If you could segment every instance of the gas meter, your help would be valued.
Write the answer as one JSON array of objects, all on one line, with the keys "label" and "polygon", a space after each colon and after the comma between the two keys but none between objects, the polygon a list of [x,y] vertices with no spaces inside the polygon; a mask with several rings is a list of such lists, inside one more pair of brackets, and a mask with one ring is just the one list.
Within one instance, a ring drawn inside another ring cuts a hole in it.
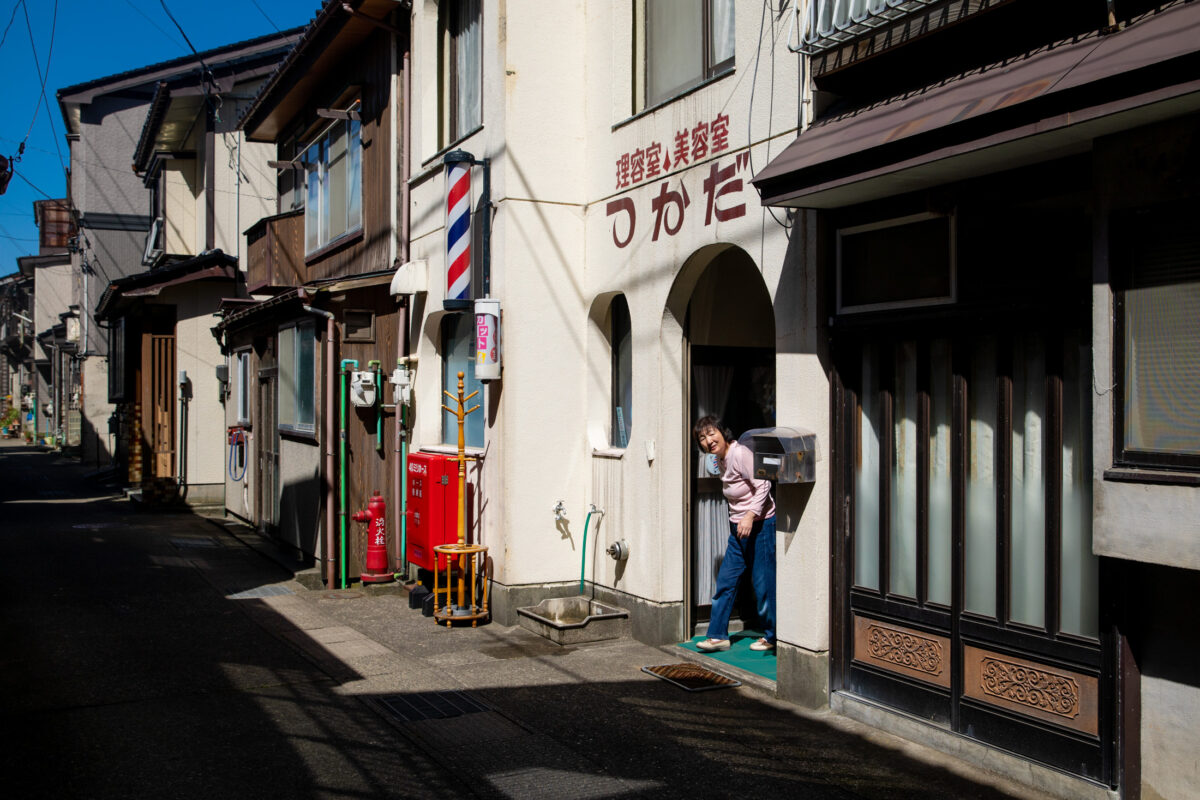
[{"label": "gas meter", "polygon": [[357,407],[372,407],[376,401],[376,386],[375,373],[371,371],[354,371],[351,375],[351,403]]}]

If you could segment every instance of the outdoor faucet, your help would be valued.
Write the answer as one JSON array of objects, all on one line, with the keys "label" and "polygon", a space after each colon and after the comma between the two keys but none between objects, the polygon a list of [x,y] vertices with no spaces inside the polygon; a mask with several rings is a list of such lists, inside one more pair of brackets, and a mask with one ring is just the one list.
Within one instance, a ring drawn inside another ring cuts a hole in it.
[{"label": "outdoor faucet", "polygon": [[553,509],[556,523],[565,521],[565,506],[563,500],[558,500]]}]

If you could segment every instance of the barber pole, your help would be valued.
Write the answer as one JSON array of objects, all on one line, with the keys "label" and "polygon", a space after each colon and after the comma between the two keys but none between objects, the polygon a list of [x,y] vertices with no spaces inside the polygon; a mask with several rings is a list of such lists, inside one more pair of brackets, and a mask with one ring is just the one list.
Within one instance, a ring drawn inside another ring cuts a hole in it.
[{"label": "barber pole", "polygon": [[447,163],[446,193],[447,197],[447,242],[446,301],[470,301],[471,231],[471,206],[470,175],[471,165],[470,161]]}]

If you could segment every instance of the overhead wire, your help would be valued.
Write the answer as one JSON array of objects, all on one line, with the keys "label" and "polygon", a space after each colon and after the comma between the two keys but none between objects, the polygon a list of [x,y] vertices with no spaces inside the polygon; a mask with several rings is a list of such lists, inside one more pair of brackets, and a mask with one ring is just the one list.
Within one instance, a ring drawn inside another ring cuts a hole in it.
[{"label": "overhead wire", "polygon": [[[202,70],[201,88],[215,118],[220,120],[219,111],[222,101],[220,94],[216,91],[217,83],[215,76],[195,47],[178,21],[168,7],[165,0],[160,0],[160,4],[168,17],[178,30],[187,45],[199,62]],[[205,78],[212,86],[214,90],[211,94],[205,83]],[[217,98],[214,106],[212,102],[213,97]]]},{"label": "overhead wire", "polygon": [[278,34],[281,30],[265,12],[256,0],[251,0],[252,3],[259,12],[275,30]]},{"label": "overhead wire", "polygon": [[31,134],[39,112],[43,104],[46,108],[56,152],[61,169],[66,170],[66,166],[59,147],[57,133],[52,113],[45,92],[45,87],[49,74],[55,39],[58,4],[58,0],[55,0],[46,65],[44,74],[39,61],[36,46],[28,11],[26,0],[20,0],[20,4],[24,10],[25,19],[30,39],[31,47],[40,84],[40,101],[35,107],[34,115],[26,134],[19,148],[19,153],[23,155],[26,142]]},{"label": "overhead wire", "polygon": [[166,37],[178,41],[175,36],[162,27],[156,22],[140,8],[133,3],[132,0],[124,0],[126,4],[145,19],[156,29]]},{"label": "overhead wire", "polygon": [[[768,0],[764,0],[760,20],[760,27],[752,77],[747,122],[748,141],[753,141],[752,128],[754,98],[757,85],[758,70],[763,44],[763,36],[765,29],[765,22],[768,8],[775,11]],[[768,134],[766,140],[766,145],[769,159],[770,139],[770,122],[773,111],[774,90],[769,92],[771,103],[768,108]],[[764,206],[774,221],[786,230],[790,230],[792,226],[785,218],[782,222],[776,215],[772,206]],[[774,54],[775,50],[774,17],[774,12],[772,18],[771,54],[772,62],[772,89],[774,78]],[[753,147],[748,150],[751,175],[755,172],[753,162]]]},{"label": "overhead wire", "polygon": [[18,9],[23,4],[23,0],[17,0],[14,4],[10,19],[4,31],[3,36],[0,36],[0,47],[2,47],[7,37],[9,30],[12,26],[15,20],[15,16]]}]

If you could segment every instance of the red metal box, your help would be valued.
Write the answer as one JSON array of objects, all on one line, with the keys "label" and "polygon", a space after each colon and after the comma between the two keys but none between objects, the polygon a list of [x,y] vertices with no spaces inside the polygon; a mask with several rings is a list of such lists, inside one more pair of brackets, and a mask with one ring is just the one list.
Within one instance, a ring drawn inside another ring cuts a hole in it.
[{"label": "red metal box", "polygon": [[438,454],[412,453],[408,455],[407,474],[407,509],[409,516],[407,535],[407,560],[426,570],[434,570],[434,546],[457,542],[457,531],[459,507],[458,466],[456,457]]}]

